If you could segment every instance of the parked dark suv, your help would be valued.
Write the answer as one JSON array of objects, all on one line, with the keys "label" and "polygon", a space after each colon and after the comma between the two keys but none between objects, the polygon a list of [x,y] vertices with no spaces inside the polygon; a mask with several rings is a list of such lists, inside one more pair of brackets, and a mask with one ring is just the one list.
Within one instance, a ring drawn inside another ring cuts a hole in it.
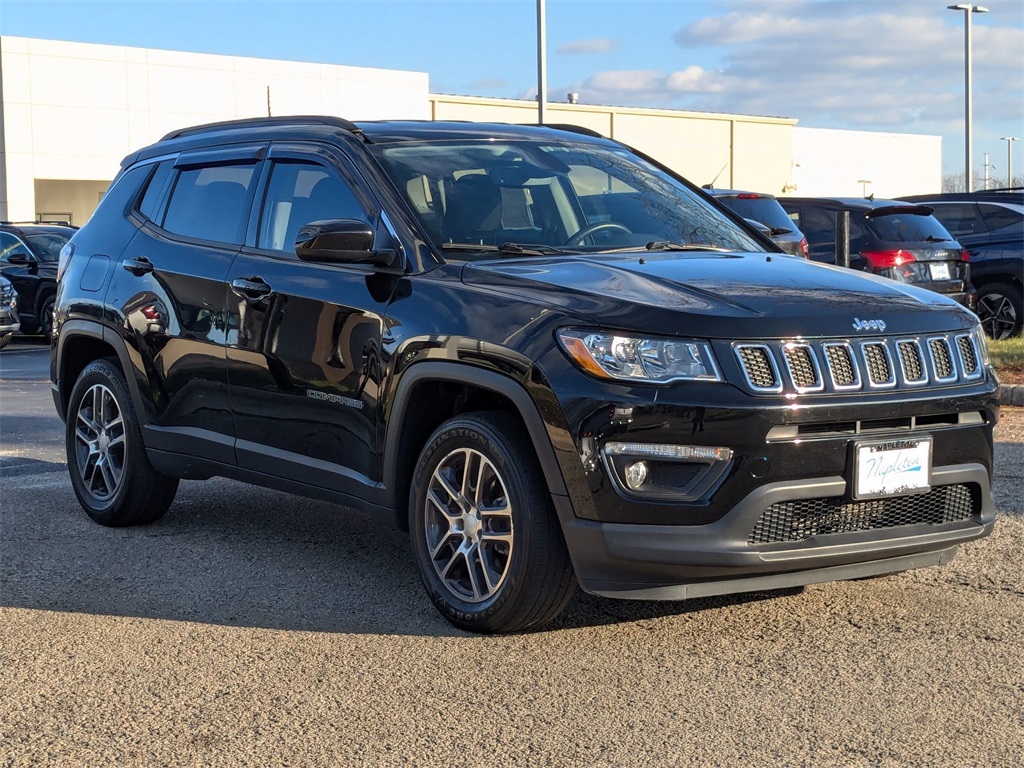
[{"label": "parked dark suv", "polygon": [[910,196],[904,200],[933,207],[934,215],[968,252],[970,283],[973,289],[972,306],[981,319],[983,328],[992,339],[1003,339],[1018,335],[1024,330],[1024,191],[1018,190],[981,190],[970,193],[952,193]]},{"label": "parked dark suv", "polygon": [[746,219],[758,222],[766,227],[768,236],[785,252],[795,256],[809,257],[808,240],[773,195],[739,190],[721,189],[705,186],[705,191],[730,209]]},{"label": "parked dark suv", "polygon": [[849,267],[941,293],[961,303],[966,303],[967,263],[963,249],[932,215],[932,208],[896,201],[860,198],[807,198],[785,197],[779,199],[782,206],[807,237],[810,259],[836,265],[842,244],[837,218],[845,212],[849,217]]},{"label": "parked dark suv", "polygon": [[166,512],[180,479],[221,475],[356,507],[391,525],[406,527],[427,593],[444,616],[458,626],[484,633],[534,628],[557,616],[579,583],[593,594],[638,599],[677,599],[863,577],[948,561],[959,544],[987,535],[995,520],[990,488],[997,387],[976,316],[938,294],[781,254],[754,230],[726,216],[700,190],[624,146],[581,129],[430,122],[351,123],[335,118],[280,117],[187,128],[129,156],[99,208],[63,251],[51,359],[54,401],[65,422],[68,463],[74,492],[94,521],[115,526],[153,522]]},{"label": "parked dark suv", "polygon": [[49,337],[52,329],[52,316],[56,287],[56,278],[58,258],[61,249],[70,239],[77,228],[66,225],[42,223],[22,223],[0,222],[0,273],[12,282],[19,298],[18,312],[21,317],[21,332],[27,334],[42,334]]}]

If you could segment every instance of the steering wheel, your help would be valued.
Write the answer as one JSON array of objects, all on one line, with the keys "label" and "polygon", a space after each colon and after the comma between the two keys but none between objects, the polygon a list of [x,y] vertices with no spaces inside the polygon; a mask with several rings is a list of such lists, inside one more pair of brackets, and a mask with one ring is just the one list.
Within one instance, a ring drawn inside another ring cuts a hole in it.
[{"label": "steering wheel", "polygon": [[600,222],[584,227],[568,238],[563,244],[564,246],[575,245],[582,245],[582,241],[587,237],[597,232],[609,229],[618,230],[632,235],[632,231],[624,225],[613,221]]}]

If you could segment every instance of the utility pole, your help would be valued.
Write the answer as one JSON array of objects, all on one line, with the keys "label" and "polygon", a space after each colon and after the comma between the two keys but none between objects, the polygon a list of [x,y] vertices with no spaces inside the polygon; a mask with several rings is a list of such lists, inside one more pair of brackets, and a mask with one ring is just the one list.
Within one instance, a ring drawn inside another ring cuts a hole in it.
[{"label": "utility pole", "polygon": [[989,158],[989,153],[983,153],[984,165],[983,164],[984,174],[984,190],[989,190],[989,171],[990,167]]},{"label": "utility pole", "polygon": [[546,39],[545,0],[537,0],[537,50],[538,72],[538,124],[545,124],[545,112],[547,96],[546,75]]},{"label": "utility pole", "polygon": [[964,12],[965,24],[965,183],[967,192],[973,191],[972,144],[972,60],[971,31],[972,13],[987,13],[989,8],[963,3],[946,7],[951,10],[959,10]]}]

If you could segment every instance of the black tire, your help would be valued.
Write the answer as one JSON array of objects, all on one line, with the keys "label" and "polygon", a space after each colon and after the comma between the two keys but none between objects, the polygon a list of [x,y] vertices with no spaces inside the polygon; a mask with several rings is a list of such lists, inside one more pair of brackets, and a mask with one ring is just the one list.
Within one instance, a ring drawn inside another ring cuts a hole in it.
[{"label": "black tire", "polygon": [[8,333],[0,335],[0,350],[1,350],[8,346],[13,336],[13,333]]},{"label": "black tire", "polygon": [[978,291],[976,298],[976,311],[986,334],[990,339],[1001,340],[1020,335],[1024,326],[1024,300],[1020,289],[1009,283],[991,283],[983,285]]},{"label": "black tire", "polygon": [[76,496],[86,513],[98,524],[116,527],[151,523],[161,518],[173,500],[179,480],[162,475],[153,468],[146,455],[139,425],[126,381],[116,360],[102,359],[88,364],[74,384],[67,411],[66,448],[69,473]]},{"label": "black tire", "polygon": [[482,633],[514,632],[539,626],[555,619],[575,592],[576,582],[565,542],[532,446],[518,419],[506,413],[488,412],[462,415],[443,423],[428,440],[417,462],[410,496],[409,525],[415,559],[428,594],[441,615],[460,629]]},{"label": "black tire", "polygon": [[52,336],[53,322],[53,317],[55,302],[55,296],[52,295],[45,298],[42,304],[38,315],[39,319],[39,332],[49,340]]}]

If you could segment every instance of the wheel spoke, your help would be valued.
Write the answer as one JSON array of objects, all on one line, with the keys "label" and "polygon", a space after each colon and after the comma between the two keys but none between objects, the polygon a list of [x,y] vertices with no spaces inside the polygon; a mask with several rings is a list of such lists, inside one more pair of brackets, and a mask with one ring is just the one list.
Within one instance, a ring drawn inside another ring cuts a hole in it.
[{"label": "wheel spoke", "polygon": [[458,558],[462,556],[462,550],[461,547],[454,551],[452,555],[443,569],[439,573],[440,579],[445,580],[449,571]]},{"label": "wheel spoke", "polygon": [[[466,561],[467,571],[473,594],[474,600],[478,601],[484,596],[481,592],[473,557],[474,553],[478,553],[478,549],[475,546],[464,553],[464,557]],[[491,593],[489,589],[488,595]]]},{"label": "wheel spoke", "polygon": [[485,469],[491,465],[481,455],[478,462],[478,466],[474,496],[474,504],[478,508],[483,507],[483,501],[484,485],[483,481]]},{"label": "wheel spoke", "polygon": [[465,457],[463,467],[463,473],[460,492],[462,497],[466,499],[470,498],[470,493],[469,482],[471,474],[471,468],[474,458],[480,457],[476,459],[481,462],[482,458],[476,452],[468,449],[463,452]]},{"label": "wheel spoke", "polygon": [[441,467],[438,467],[433,474],[434,479],[441,485],[453,501],[458,501],[459,493],[457,489],[453,487],[441,473]]},{"label": "wheel spoke", "polygon": [[97,462],[97,466],[100,470],[102,479],[106,488],[107,495],[112,495],[116,488],[116,484],[113,473],[110,466],[109,461],[105,456]]},{"label": "wheel spoke", "polygon": [[125,437],[123,433],[110,439],[108,445],[108,449],[124,443],[125,441]]},{"label": "wheel spoke", "polygon": [[103,389],[98,386],[92,387],[92,418],[97,427],[101,427],[104,421],[103,412]]},{"label": "wheel spoke", "polygon": [[431,560],[436,562],[437,557],[446,544],[448,544],[453,532],[449,531],[441,536],[437,544],[430,553]]},{"label": "wheel spoke", "polygon": [[85,414],[80,410],[78,415],[78,419],[94,434],[98,433],[98,429],[94,421],[85,416]]},{"label": "wheel spoke", "polygon": [[83,443],[92,450],[93,438],[84,432],[80,426],[76,430],[76,438],[82,443]]},{"label": "wheel spoke", "polygon": [[91,450],[86,458],[84,466],[82,466],[80,472],[83,480],[90,489],[93,487],[95,474],[100,458],[100,453]]},{"label": "wheel spoke", "polygon": [[106,424],[104,425],[108,431],[122,425],[123,421],[120,412],[115,412],[114,418]]},{"label": "wheel spoke", "polygon": [[488,543],[505,542],[511,546],[513,542],[513,535],[511,531],[507,532],[485,532],[481,534],[481,540]]},{"label": "wheel spoke", "polygon": [[453,514],[438,496],[434,489],[429,489],[427,496],[428,501],[441,513],[448,522],[449,526],[451,526],[453,522],[459,518],[459,514]]}]

